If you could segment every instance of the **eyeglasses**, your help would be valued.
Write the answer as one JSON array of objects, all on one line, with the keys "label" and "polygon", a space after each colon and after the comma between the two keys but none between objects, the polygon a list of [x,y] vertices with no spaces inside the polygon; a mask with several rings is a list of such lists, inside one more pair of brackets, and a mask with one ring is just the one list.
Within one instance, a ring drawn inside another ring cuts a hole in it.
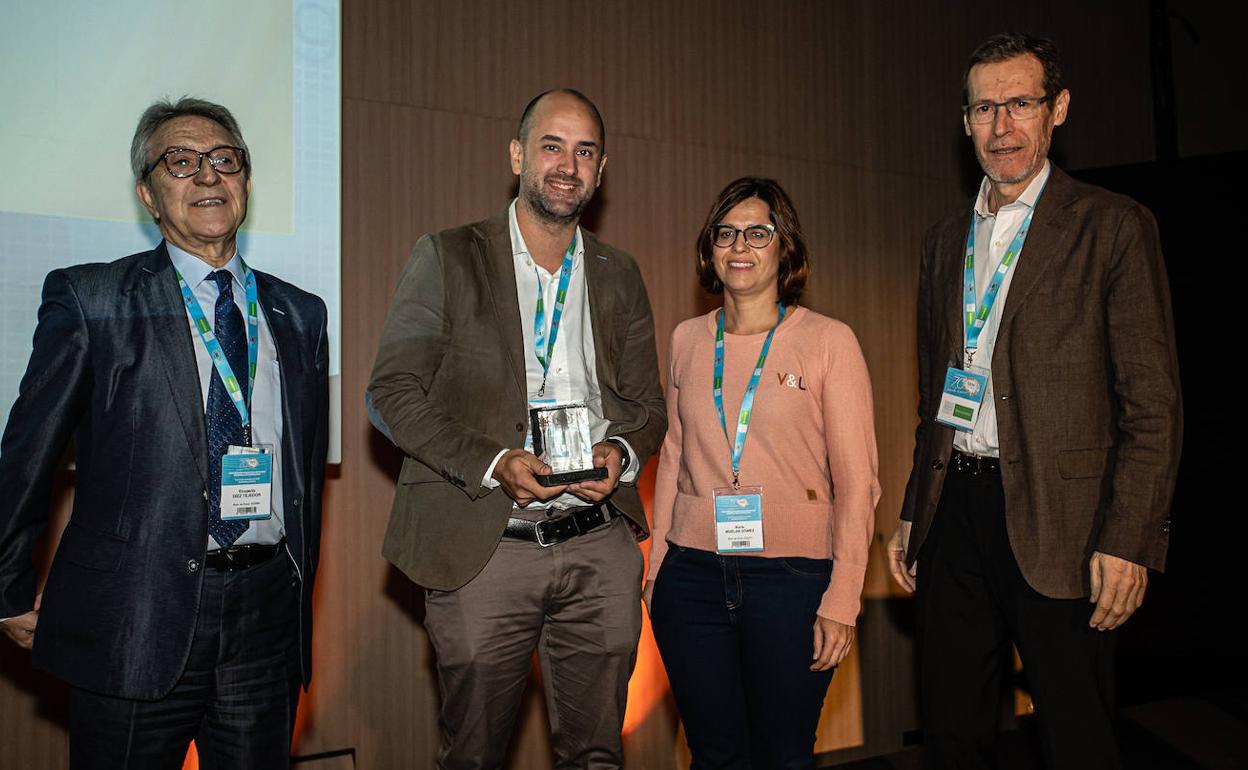
[{"label": "eyeglasses", "polygon": [[738,233],[743,233],[745,237],[745,243],[752,248],[759,249],[766,247],[774,238],[775,226],[771,224],[752,225],[739,229],[730,225],[720,224],[711,227],[713,245],[720,248],[727,248],[732,246],[736,241]]},{"label": "eyeglasses", "polygon": [[155,168],[163,162],[169,174],[177,178],[186,178],[194,176],[200,171],[202,158],[207,158],[210,165],[216,173],[230,175],[238,173],[248,166],[246,151],[241,148],[229,146],[219,146],[203,152],[187,148],[173,148],[166,151],[152,162],[144,171],[143,178],[149,176]]},{"label": "eyeglasses", "polygon": [[970,105],[963,105],[967,122],[973,124],[985,124],[994,122],[999,108],[1005,108],[1009,116],[1015,120],[1028,120],[1037,117],[1040,113],[1042,105],[1053,99],[1055,95],[1046,95],[1039,97],[1016,97],[1004,102],[981,101]]}]

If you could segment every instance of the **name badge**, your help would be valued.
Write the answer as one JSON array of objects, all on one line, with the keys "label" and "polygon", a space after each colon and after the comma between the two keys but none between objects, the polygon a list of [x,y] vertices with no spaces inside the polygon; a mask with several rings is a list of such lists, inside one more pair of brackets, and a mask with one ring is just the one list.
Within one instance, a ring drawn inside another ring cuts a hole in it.
[{"label": "name badge", "polygon": [[986,371],[966,370],[953,367],[948,367],[942,397],[936,418],[938,422],[951,426],[960,431],[967,432],[973,431],[981,409],[983,399],[987,389],[989,376]]},{"label": "name badge", "polygon": [[734,488],[718,488],[714,490],[715,520],[716,525],[717,551],[723,553],[761,551],[764,547],[761,496],[762,486]]},{"label": "name badge", "polygon": [[221,518],[226,521],[267,519],[271,517],[272,460],[274,455],[266,448],[230,446],[222,458],[221,491]]}]

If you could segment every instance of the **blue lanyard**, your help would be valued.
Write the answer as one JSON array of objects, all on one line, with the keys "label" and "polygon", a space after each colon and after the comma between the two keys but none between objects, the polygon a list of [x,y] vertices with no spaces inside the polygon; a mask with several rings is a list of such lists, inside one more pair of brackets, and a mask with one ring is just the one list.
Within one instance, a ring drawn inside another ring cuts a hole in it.
[{"label": "blue lanyard", "polygon": [[249,396],[253,388],[258,357],[258,296],[254,273],[243,263],[245,279],[248,340],[248,379],[246,393],[242,389],[218,340],[202,309],[182,275],[175,270],[187,310],[214,364],[217,373],[240,415],[245,434],[250,445],[250,421],[248,408]]},{"label": "blue lanyard", "polygon": [[758,387],[765,362],[777,328],[785,315],[786,307],[779,303],[777,323],[771,328],[765,341],[743,397],[736,429],[735,440],[729,435],[723,401],[724,349],[724,312],[722,307],[717,315],[717,325],[714,354],[713,395],[714,401],[725,436],[732,444],[731,460],[733,472],[733,488],[739,488],[740,463],[752,414],[752,404]]},{"label": "blue lanyard", "polygon": [[965,344],[966,366],[970,367],[978,347],[978,340],[997,298],[1000,289],[1024,245],[1039,197],[1035,201],[997,266],[978,306],[976,302],[976,284],[974,267],[976,214],[972,212],[966,247],[964,288]]},{"label": "blue lanyard", "polygon": [[541,365],[543,373],[542,383],[538,395],[544,395],[546,380],[555,347],[573,267],[573,260],[577,243],[575,233],[563,259],[551,322],[548,342],[546,338],[544,293],[539,272],[534,266],[535,277],[537,281],[537,300],[534,321],[534,344],[536,358]]}]

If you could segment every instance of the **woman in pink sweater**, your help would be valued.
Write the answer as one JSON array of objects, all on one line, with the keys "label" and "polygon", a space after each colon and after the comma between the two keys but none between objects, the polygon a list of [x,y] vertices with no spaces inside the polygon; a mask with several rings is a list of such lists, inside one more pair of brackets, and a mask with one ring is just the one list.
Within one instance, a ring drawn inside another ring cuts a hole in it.
[{"label": "woman in pink sweater", "polygon": [[796,305],[808,273],[806,249],[797,215],[786,193],[773,180],[745,178],[730,183],[718,196],[698,241],[698,275],[704,289],[723,296],[723,309],[681,323],[672,335],[666,393],[669,423],[656,482],[652,555],[645,593],[655,635],[683,721],[695,768],[813,768],[813,747],[821,706],[834,669],[850,650],[879,493],[870,381],[857,339],[845,324]]}]

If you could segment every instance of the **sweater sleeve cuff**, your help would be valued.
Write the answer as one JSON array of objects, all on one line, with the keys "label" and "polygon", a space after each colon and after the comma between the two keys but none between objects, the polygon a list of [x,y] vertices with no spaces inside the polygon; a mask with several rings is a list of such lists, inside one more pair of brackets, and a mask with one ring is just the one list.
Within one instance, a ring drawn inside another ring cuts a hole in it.
[{"label": "sweater sleeve cuff", "polygon": [[854,627],[861,607],[861,594],[865,578],[866,566],[847,564],[843,562],[835,562],[831,579],[817,611],[817,615]]}]

